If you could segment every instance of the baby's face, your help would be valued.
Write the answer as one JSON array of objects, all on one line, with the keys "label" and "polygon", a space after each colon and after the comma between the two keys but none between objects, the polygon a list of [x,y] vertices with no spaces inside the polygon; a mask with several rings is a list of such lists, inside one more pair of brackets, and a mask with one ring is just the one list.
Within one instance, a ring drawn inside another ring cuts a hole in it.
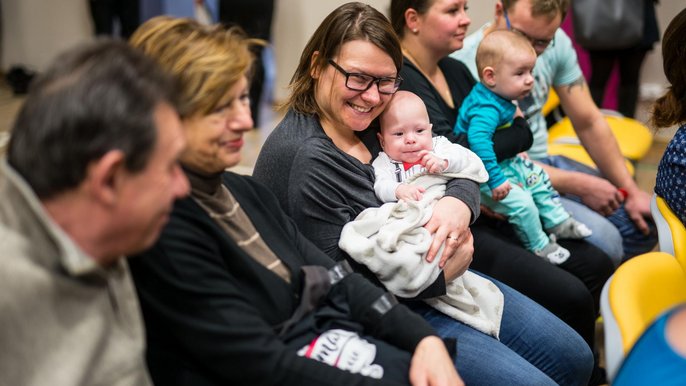
[{"label": "baby's face", "polygon": [[501,62],[497,65],[495,73],[495,87],[492,88],[493,92],[509,100],[517,100],[522,98],[529,94],[534,84],[534,78],[532,73],[536,60],[536,56],[533,50],[521,51],[509,50],[510,54],[506,55]]},{"label": "baby's face", "polygon": [[419,152],[422,150],[432,150],[432,128],[425,110],[422,104],[421,108],[415,108],[412,106],[394,111],[394,116],[386,116],[383,122],[379,136],[380,143],[386,154],[392,159],[396,161],[412,163],[419,161]]}]

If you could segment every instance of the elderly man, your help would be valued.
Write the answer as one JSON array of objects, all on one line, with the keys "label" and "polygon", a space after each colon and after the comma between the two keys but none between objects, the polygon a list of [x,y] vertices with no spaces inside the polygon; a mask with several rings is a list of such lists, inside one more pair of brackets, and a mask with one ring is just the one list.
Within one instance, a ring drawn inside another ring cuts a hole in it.
[{"label": "elderly man", "polygon": [[[535,85],[530,95],[519,101],[519,105],[527,118],[534,136],[534,142],[528,154],[531,158],[540,162],[548,174],[554,187],[563,195],[562,204],[579,221],[589,226],[594,232],[588,240],[606,252],[617,265],[625,258],[651,250],[657,242],[655,234],[650,232],[650,226],[646,219],[649,215],[649,194],[639,189],[626,168],[624,159],[605,119],[594,103],[578,63],[576,54],[568,36],[559,28],[569,5],[569,0],[498,0],[495,6],[495,19],[493,23],[487,24],[465,39],[464,48],[450,55],[466,63],[476,78],[475,54],[482,37],[495,29],[510,29],[528,38],[539,56],[534,69]],[[551,89],[555,89],[565,112],[569,117],[583,145],[597,165],[599,170],[592,169],[561,156],[547,156],[547,126],[541,111]]]},{"label": "elderly man", "polygon": [[147,58],[122,42],[100,41],[64,53],[33,85],[14,126],[6,158],[0,161],[0,370],[0,385],[151,385],[144,361],[144,332],[138,303],[126,261],[120,257],[148,247],[155,241],[170,212],[173,201],[188,192],[188,184],[176,161],[185,144],[179,118],[174,107],[174,83]]}]

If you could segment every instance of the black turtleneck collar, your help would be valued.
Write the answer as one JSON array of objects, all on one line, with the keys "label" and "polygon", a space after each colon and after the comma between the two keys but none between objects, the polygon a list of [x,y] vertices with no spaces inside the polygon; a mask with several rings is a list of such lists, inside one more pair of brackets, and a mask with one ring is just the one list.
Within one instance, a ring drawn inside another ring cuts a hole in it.
[{"label": "black turtleneck collar", "polygon": [[182,164],[182,169],[188,178],[193,191],[198,191],[211,196],[215,194],[220,187],[222,181],[221,177],[223,172],[209,174],[192,169]]}]

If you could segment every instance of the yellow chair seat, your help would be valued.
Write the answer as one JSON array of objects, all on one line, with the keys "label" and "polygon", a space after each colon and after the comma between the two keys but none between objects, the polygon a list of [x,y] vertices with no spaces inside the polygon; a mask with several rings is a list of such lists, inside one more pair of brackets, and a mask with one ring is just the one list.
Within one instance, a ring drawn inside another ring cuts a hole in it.
[{"label": "yellow chair seat", "polygon": [[601,294],[601,312],[604,322],[606,361],[609,379],[613,379],[624,358],[644,331],[660,314],[673,307],[686,301],[686,274],[678,262],[673,256],[663,252],[652,252],[637,256],[623,263],[606,283]]},{"label": "yellow chair seat", "polygon": [[560,105],[560,101],[559,98],[554,90],[555,89],[550,89],[550,91],[547,99],[546,102],[542,108],[542,114],[544,117],[551,113],[552,111]]},{"label": "yellow chair seat", "polygon": [[[548,145],[548,153],[551,155],[562,155],[591,167],[596,168],[596,166],[590,156],[582,146],[578,144],[565,144],[553,143]],[[626,166],[630,174],[633,176],[635,172],[634,166],[630,161],[626,160]]]},{"label": "yellow chair seat", "polygon": [[[649,129],[637,120],[625,117],[604,114],[605,117],[618,143],[621,154],[625,157],[631,160],[637,161],[644,157],[652,145],[653,136]],[[568,117],[566,117],[561,120],[548,129],[548,144],[579,144],[579,140]]]},{"label": "yellow chair seat", "polygon": [[686,273],[686,227],[671,209],[663,198],[653,194],[651,205],[651,213],[657,227],[660,251],[666,252],[675,256]]}]

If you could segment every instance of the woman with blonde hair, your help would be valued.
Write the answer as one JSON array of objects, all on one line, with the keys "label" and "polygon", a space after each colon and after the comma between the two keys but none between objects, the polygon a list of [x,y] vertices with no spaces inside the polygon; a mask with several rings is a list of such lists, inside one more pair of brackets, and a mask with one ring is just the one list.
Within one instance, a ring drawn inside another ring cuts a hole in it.
[{"label": "woman with blonde hair", "polygon": [[250,48],[255,42],[236,29],[226,30],[221,26],[205,27],[189,19],[176,19],[162,16],[146,22],[133,35],[130,43],[158,61],[163,68],[177,77],[182,87],[180,115],[189,146],[179,159],[192,187],[191,196],[176,203],[157,245],[129,261],[143,311],[147,334],[147,362],[155,384],[201,386],[212,385],[457,385],[462,384],[444,345],[426,322],[343,264],[336,264],[300,234],[270,191],[248,177],[224,171],[239,162],[244,133],[252,128],[248,91],[248,76],[252,62]]}]

